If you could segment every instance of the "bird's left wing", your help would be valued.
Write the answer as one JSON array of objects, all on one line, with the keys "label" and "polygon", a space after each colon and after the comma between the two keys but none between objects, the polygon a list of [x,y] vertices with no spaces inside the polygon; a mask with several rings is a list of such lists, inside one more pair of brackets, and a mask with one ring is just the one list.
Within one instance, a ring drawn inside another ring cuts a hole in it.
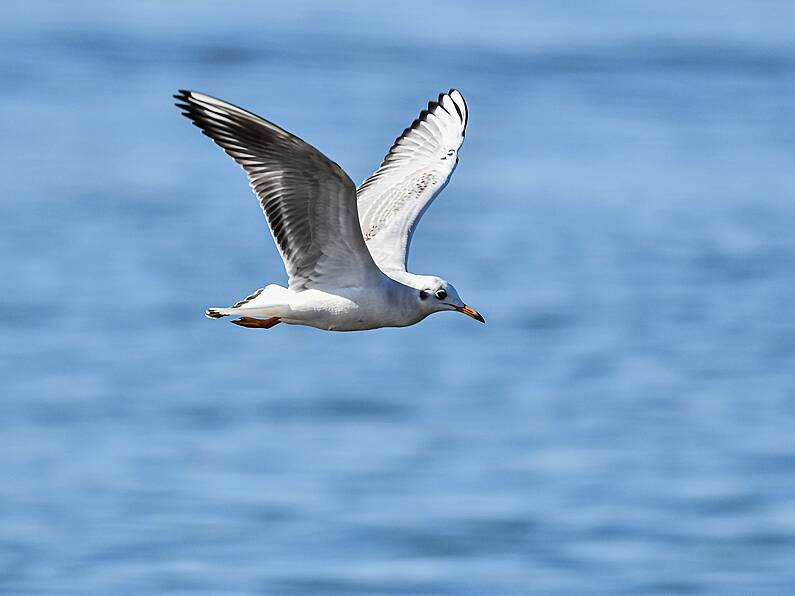
[{"label": "bird's left wing", "polygon": [[428,104],[428,109],[421,112],[418,119],[398,137],[376,172],[361,184],[357,191],[359,217],[366,244],[379,267],[385,271],[405,271],[411,237],[422,214],[447,183],[458,162],[458,150],[463,142],[467,123],[467,106],[459,90],[451,90]]},{"label": "bird's left wing", "polygon": [[371,285],[383,277],[368,251],[361,233],[357,212],[355,188],[351,180],[339,166],[306,142],[256,115],[219,99],[201,93],[183,90],[175,97],[184,114],[243,168],[259,201],[288,273],[290,290],[339,288]]}]

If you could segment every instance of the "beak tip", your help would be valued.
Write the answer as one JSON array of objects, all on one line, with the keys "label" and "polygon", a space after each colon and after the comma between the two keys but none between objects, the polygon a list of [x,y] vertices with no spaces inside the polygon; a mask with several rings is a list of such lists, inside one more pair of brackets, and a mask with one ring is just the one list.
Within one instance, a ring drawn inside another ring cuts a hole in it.
[{"label": "beak tip", "polygon": [[467,305],[463,305],[465,306],[455,309],[460,312],[484,324],[485,324],[485,320],[481,314]]}]

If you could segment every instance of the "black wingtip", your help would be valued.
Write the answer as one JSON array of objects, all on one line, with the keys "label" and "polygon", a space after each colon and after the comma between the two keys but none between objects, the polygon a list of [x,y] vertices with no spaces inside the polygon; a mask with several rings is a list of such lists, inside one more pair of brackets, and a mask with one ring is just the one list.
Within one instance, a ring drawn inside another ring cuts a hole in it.
[{"label": "black wingtip", "polygon": [[457,103],[455,100],[452,101],[460,118],[462,119],[465,130],[468,123],[469,110],[467,105],[466,100],[460,90],[455,88],[451,88],[447,95],[452,97],[452,93],[457,93],[461,100],[463,104],[464,108],[464,113],[461,112]]},{"label": "black wingtip", "polygon": [[188,90],[179,89],[177,94],[174,94],[172,97],[180,102],[183,102],[183,106],[177,103],[174,104],[183,109],[187,108],[190,103],[192,92]]},{"label": "black wingtip", "polygon": [[[433,112],[436,108],[440,107],[446,111],[448,110],[444,107],[444,98],[449,97],[455,109],[457,115],[464,125],[464,128],[466,128],[468,117],[468,112],[466,102],[463,97],[463,95],[457,88],[452,88],[446,93],[440,93],[437,100],[429,102],[427,110],[423,110],[420,115],[419,120],[424,120],[428,112]],[[462,112],[456,100],[453,100],[452,95],[453,93],[457,93],[464,105],[464,111]]]}]

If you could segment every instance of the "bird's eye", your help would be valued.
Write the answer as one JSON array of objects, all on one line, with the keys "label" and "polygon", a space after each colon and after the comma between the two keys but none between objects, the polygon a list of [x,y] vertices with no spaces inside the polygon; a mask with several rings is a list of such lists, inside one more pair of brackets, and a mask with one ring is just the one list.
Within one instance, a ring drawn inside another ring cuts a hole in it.
[{"label": "bird's eye", "polygon": [[447,296],[447,292],[443,289],[439,289],[441,290],[436,291],[435,295],[437,299],[442,300],[446,298]]},{"label": "bird's eye", "polygon": [[424,290],[421,290],[419,295],[421,300],[425,300],[429,296],[429,292]]}]

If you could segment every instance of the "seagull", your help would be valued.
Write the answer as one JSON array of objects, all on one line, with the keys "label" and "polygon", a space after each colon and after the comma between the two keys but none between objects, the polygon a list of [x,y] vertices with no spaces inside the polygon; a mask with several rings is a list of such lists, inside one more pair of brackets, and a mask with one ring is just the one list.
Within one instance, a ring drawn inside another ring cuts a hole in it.
[{"label": "seagull", "polygon": [[258,199],[289,276],[287,288],[276,284],[267,285],[227,308],[208,308],[205,314],[208,318],[236,317],[232,322],[243,327],[268,329],[281,322],[333,331],[352,331],[413,325],[435,312],[456,311],[484,323],[484,317],[463,302],[454,286],[438,276],[413,274],[406,270],[410,241],[421,216],[446,185],[456,166],[467,123],[467,105],[457,89],[439,95],[395,141],[378,169],[357,188],[342,168],[314,147],[275,124],[230,103],[199,92],[182,90],[174,98],[185,116],[243,168]]}]

